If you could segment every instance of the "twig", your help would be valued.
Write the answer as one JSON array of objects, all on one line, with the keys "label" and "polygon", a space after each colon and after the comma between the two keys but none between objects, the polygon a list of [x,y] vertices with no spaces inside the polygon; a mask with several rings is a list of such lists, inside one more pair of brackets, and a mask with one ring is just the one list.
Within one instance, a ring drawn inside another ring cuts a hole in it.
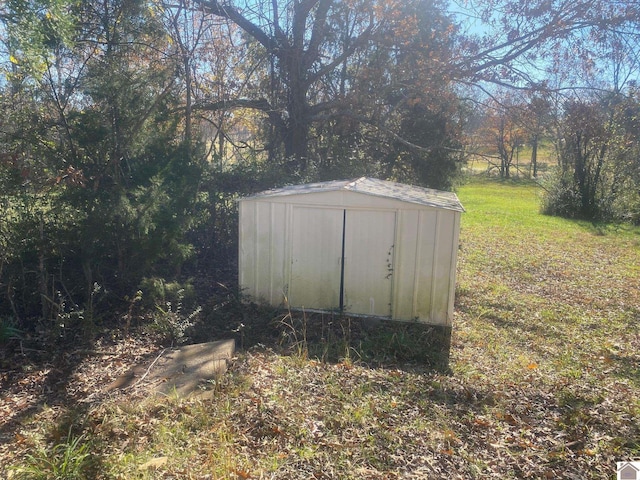
[{"label": "twig", "polygon": [[129,387],[127,387],[127,389],[131,389],[138,385],[139,383],[143,381],[146,376],[148,375],[155,364],[165,352],[168,349],[164,348],[151,364],[146,371],[141,377],[139,380]]}]

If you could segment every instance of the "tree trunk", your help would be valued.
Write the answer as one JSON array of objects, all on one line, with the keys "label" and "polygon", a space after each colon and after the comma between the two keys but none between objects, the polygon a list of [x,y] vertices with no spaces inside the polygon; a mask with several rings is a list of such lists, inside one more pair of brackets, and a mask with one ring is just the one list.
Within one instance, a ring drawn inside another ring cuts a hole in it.
[{"label": "tree trunk", "polygon": [[183,46],[183,67],[185,71],[186,104],[185,107],[185,133],[184,133],[187,161],[190,165],[191,161],[192,124],[192,97],[191,92],[192,88],[191,69],[191,65],[189,53]]},{"label": "tree trunk", "polygon": [[287,163],[291,168],[299,172],[305,172],[308,165],[308,145],[309,127],[302,117],[290,122],[284,135],[285,154]]},{"label": "tree trunk", "polygon": [[45,257],[44,250],[45,246],[44,229],[44,221],[41,215],[39,222],[39,233],[40,239],[38,253],[38,283],[41,306],[41,314],[43,320],[48,318],[50,310],[49,299],[47,285],[47,273],[45,263]]},{"label": "tree trunk", "polygon": [[305,75],[302,69],[302,60],[300,56],[303,51],[295,46],[284,53],[283,64],[286,70],[287,86],[287,108],[288,118],[286,124],[286,130],[283,136],[286,160],[290,166],[300,172],[305,172],[307,167],[309,126],[306,82]]},{"label": "tree trunk", "polygon": [[537,178],[538,167],[537,164],[538,137],[538,136],[537,134],[533,136],[531,144],[532,145],[531,162],[532,174],[533,178]]}]

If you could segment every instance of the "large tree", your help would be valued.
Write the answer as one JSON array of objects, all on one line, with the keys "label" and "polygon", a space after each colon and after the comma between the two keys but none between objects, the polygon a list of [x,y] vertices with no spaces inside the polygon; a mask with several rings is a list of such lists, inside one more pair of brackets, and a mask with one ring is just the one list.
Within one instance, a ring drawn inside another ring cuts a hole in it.
[{"label": "large tree", "polygon": [[394,120],[398,111],[421,97],[425,89],[430,91],[442,85],[441,72],[450,42],[451,24],[444,13],[444,6],[435,2],[399,3],[358,0],[339,2],[332,0],[312,0],[281,2],[255,2],[233,5],[212,0],[197,0],[206,12],[225,19],[239,27],[248,40],[256,43],[263,52],[264,69],[246,73],[269,78],[260,88],[239,96],[199,103],[195,108],[210,110],[233,107],[254,109],[262,114],[271,128],[270,145],[273,149],[283,146],[281,153],[295,169],[304,170],[309,166],[310,146],[317,134],[328,139],[327,131],[347,134],[348,128],[338,131],[335,127],[366,125],[410,144],[398,135]]},{"label": "large tree", "polygon": [[[598,59],[598,47],[612,35],[629,40],[638,34],[639,6],[634,2],[543,0],[487,0],[450,7],[443,2],[422,0],[403,2],[371,0],[298,0],[253,2],[210,0],[194,0],[204,11],[237,27],[247,42],[258,45],[244,71],[246,85],[254,85],[221,98],[202,99],[193,106],[201,111],[240,108],[256,111],[267,123],[265,145],[272,157],[287,157],[289,167],[304,171],[311,164],[335,164],[331,141],[338,136],[340,146],[352,151],[340,153],[347,159],[358,158],[352,154],[370,144],[367,133],[374,127],[378,140],[382,134],[388,144],[402,145],[417,152],[428,153],[432,146],[415,144],[402,132],[398,114],[426,98],[454,98],[449,94],[460,86],[474,86],[491,93],[495,85],[517,88],[545,88],[548,74],[557,74],[569,61],[578,59],[584,68]],[[440,108],[432,105],[425,110],[430,114]]]}]

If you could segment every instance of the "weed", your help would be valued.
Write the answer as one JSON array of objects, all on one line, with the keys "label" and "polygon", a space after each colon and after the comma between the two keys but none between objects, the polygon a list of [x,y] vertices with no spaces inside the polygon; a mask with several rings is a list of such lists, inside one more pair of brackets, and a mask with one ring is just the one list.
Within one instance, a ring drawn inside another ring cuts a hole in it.
[{"label": "weed", "polygon": [[444,369],[448,367],[451,332],[451,327],[440,327],[417,323],[382,322],[378,325],[368,329],[367,333],[361,343],[361,352],[364,358],[381,363],[398,362],[404,363],[409,362],[415,362],[432,366],[438,369]]},{"label": "weed", "polygon": [[21,339],[21,330],[16,327],[14,321],[10,318],[6,319],[0,319],[0,344],[8,343],[11,340]]},{"label": "weed", "polygon": [[70,431],[65,442],[55,445],[50,448],[39,447],[35,453],[27,455],[23,465],[16,467],[12,470],[14,479],[19,480],[80,480],[92,478],[93,474],[90,449],[90,444],[86,442],[84,435],[74,437]]},{"label": "weed", "polygon": [[[53,298],[43,295],[43,299],[48,305],[50,311],[49,315],[40,319],[40,321],[45,323],[43,330],[49,332],[50,340],[61,339],[76,339],[79,335],[84,340],[91,340],[95,335],[96,331],[96,327],[102,315],[98,313],[96,306],[99,304],[100,294],[103,290],[99,284],[94,283],[93,288],[89,293],[89,299],[84,308],[77,304],[71,300],[68,293],[58,290]],[[53,325],[48,325],[50,321]]]},{"label": "weed", "polygon": [[187,332],[199,319],[202,308],[198,305],[191,313],[185,314],[182,299],[183,292],[179,289],[176,293],[177,301],[175,307],[171,301],[166,301],[163,306],[156,305],[153,315],[153,320],[152,329],[158,333],[169,342],[173,345],[184,343],[188,340],[187,336]]},{"label": "weed", "polygon": [[309,358],[309,351],[307,337],[307,319],[306,312],[303,311],[301,318],[291,314],[293,313],[289,309],[284,316],[278,320],[278,324],[282,327],[282,336],[281,343],[286,343],[293,349],[297,358],[304,361]]}]

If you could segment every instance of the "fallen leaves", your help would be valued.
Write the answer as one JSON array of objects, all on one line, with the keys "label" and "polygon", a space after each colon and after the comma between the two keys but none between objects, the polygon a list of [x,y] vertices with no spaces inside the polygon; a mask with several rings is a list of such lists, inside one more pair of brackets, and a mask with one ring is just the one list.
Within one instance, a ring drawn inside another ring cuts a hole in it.
[{"label": "fallen leaves", "polygon": [[[0,397],[0,477],[4,473],[3,469],[29,450],[33,445],[33,440],[26,440],[33,436],[33,430],[40,432],[46,425],[53,429],[53,422],[60,413],[76,407],[90,398],[96,402],[105,397],[102,393],[105,386],[114,379],[125,365],[133,365],[149,352],[157,348],[149,338],[132,336],[115,342],[107,341],[103,344],[97,343],[95,350],[77,349],[70,349],[55,355],[39,350],[25,348],[14,353],[14,358],[6,363],[21,367],[3,371]],[[54,409],[45,409],[42,405],[51,405]]]}]

